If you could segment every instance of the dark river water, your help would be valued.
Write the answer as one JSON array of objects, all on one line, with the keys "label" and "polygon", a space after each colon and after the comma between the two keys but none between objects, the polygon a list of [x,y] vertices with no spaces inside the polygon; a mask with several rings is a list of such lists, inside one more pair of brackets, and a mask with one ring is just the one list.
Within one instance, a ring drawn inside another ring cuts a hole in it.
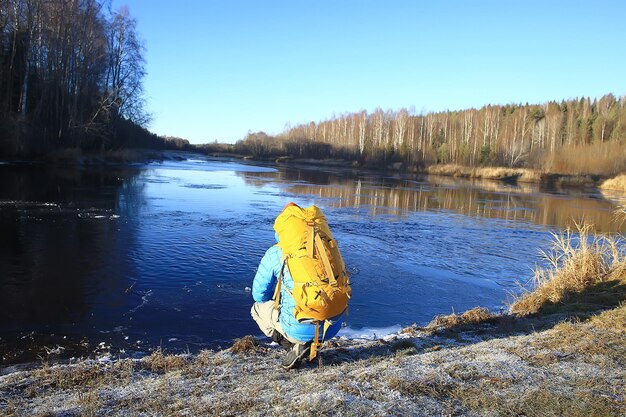
[{"label": "dark river water", "polygon": [[287,202],[320,206],[327,216],[351,275],[354,293],[343,337],[378,336],[412,323],[425,324],[435,315],[457,312],[479,305],[498,310],[532,275],[532,269],[541,259],[539,250],[548,248],[551,233],[584,218],[602,232],[620,231],[611,213],[624,196],[604,196],[596,190],[548,189],[537,186],[383,174],[325,168],[321,169],[249,164],[196,158],[186,160],[131,166],[87,168],[56,168],[28,165],[0,164],[0,364],[14,363],[57,352],[69,356],[108,350],[114,353],[147,352],[159,346],[172,351],[224,347],[245,334],[262,335],[249,315],[252,300],[250,289],[255,270],[265,250],[274,243],[273,220]]}]

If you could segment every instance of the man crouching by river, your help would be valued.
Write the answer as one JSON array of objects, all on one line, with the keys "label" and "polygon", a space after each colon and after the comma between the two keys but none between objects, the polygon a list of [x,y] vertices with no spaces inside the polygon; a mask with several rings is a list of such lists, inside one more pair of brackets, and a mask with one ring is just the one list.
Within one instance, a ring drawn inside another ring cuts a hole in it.
[{"label": "man crouching by river", "polygon": [[252,294],[255,302],[250,313],[265,335],[284,347],[288,352],[281,365],[286,369],[296,368],[306,355],[312,360],[320,343],[335,336],[342,326],[343,318],[351,292],[342,257],[329,229],[325,218],[320,209],[314,206],[303,209],[290,202],[277,217],[274,226],[277,244],[267,250],[260,263],[252,285]]}]

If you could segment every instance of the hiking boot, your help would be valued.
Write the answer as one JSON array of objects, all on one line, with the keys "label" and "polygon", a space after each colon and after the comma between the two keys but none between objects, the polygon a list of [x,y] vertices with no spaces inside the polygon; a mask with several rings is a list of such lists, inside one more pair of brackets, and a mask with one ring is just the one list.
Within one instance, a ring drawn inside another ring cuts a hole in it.
[{"label": "hiking boot", "polygon": [[291,350],[293,348],[294,344],[291,342],[280,333],[276,330],[274,330],[272,334],[271,339],[275,342],[279,344],[287,351]]},{"label": "hiking boot", "polygon": [[297,367],[302,359],[310,352],[311,342],[305,344],[299,343],[294,345],[293,347],[287,354],[283,360],[282,364],[283,368],[288,369],[292,369]]}]

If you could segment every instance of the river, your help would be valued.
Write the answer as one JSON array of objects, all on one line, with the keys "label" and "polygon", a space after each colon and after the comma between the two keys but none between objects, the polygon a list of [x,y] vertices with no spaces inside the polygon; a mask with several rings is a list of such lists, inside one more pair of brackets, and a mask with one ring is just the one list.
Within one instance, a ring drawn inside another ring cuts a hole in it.
[{"label": "river", "polygon": [[552,189],[536,185],[524,185],[324,168],[266,165],[191,156],[184,160],[172,160],[139,165],[57,168],[31,164],[0,164],[0,364],[14,363],[53,353],[75,356],[101,351],[138,355],[160,346],[169,351],[191,351],[228,346],[233,339],[249,334],[262,335],[248,313],[252,303],[250,287],[257,266],[265,250],[274,243],[273,220],[287,202],[322,207],[350,270],[354,296],[350,304],[347,327],[339,334],[348,337],[375,337],[412,323],[425,324],[435,315],[463,311],[480,304],[498,312],[532,275],[532,268],[541,261],[540,250],[549,248],[552,232],[557,232],[584,218],[602,232],[624,232],[624,226],[614,222],[612,212],[623,196],[603,196],[598,190]]}]

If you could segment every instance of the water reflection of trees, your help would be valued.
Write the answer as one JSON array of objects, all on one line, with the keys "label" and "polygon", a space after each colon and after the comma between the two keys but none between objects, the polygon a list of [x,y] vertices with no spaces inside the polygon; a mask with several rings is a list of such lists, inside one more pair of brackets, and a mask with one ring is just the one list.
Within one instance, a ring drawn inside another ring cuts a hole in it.
[{"label": "water reflection of trees", "polygon": [[123,194],[137,194],[137,190],[121,192],[129,187],[138,171],[116,170],[47,169],[31,167],[4,167],[0,172],[0,278],[0,331],[18,331],[35,330],[44,326],[78,323],[87,320],[100,291],[114,291],[121,288],[121,297],[128,286],[127,274],[119,274],[121,265],[112,265],[117,257],[113,254],[127,252],[133,238],[127,228],[121,228],[113,216],[126,199]]},{"label": "water reflection of trees", "polygon": [[302,169],[282,169],[277,171],[259,172],[239,171],[235,173],[242,177],[246,185],[261,187],[271,182],[286,182],[290,183],[297,182],[301,182],[322,185],[334,183],[341,176],[326,171],[322,171]]},{"label": "water reflection of trees", "polygon": [[366,208],[371,215],[394,213],[399,215],[417,211],[453,211],[464,215],[503,219],[513,221],[524,221],[547,226],[572,227],[574,223],[584,221],[594,224],[597,230],[603,232],[613,232],[621,230],[611,214],[615,204],[603,198],[591,198],[587,192],[572,190],[549,190],[540,185],[532,184],[514,185],[492,181],[466,180],[435,176],[414,179],[382,177],[374,175],[364,176],[354,176],[347,172],[340,175],[312,170],[287,169],[269,173],[242,173],[247,185],[262,186],[270,181],[285,183],[287,191],[297,194],[311,195],[327,200],[326,204],[336,207]]}]

